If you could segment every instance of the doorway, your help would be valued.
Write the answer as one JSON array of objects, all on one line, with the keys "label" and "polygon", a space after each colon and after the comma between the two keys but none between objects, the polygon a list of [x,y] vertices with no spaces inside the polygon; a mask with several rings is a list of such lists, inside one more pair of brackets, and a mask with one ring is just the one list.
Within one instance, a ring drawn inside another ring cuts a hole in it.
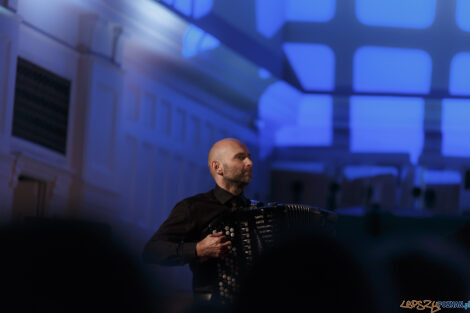
[{"label": "doorway", "polygon": [[13,207],[12,218],[15,220],[21,219],[25,217],[44,217],[47,199],[47,182],[26,176],[20,176],[18,179],[18,183],[14,191],[13,202]]}]

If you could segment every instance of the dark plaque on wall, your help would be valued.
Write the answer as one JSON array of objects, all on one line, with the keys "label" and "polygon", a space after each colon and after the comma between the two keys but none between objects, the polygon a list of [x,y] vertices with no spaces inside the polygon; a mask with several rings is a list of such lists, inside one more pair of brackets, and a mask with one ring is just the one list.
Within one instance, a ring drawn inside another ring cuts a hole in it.
[{"label": "dark plaque on wall", "polygon": [[15,93],[14,111],[12,132],[13,136],[27,140],[65,155],[66,151],[66,144],[71,84],[69,80],[63,78],[32,63],[22,58],[18,58]]}]

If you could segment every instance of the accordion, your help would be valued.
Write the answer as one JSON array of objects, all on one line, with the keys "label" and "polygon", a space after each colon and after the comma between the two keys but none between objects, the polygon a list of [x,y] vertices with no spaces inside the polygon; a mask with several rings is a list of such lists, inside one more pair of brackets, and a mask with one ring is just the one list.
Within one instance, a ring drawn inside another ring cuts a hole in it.
[{"label": "accordion", "polygon": [[209,224],[206,233],[222,232],[232,244],[226,257],[217,260],[218,290],[214,291],[216,296],[226,303],[230,303],[239,295],[240,282],[250,270],[258,258],[267,251],[279,245],[290,238],[300,233],[311,232],[318,232],[328,235],[335,235],[335,228],[337,217],[335,212],[319,208],[296,204],[289,204],[269,203],[265,205],[257,202],[253,202],[249,208],[241,208],[220,216]]}]

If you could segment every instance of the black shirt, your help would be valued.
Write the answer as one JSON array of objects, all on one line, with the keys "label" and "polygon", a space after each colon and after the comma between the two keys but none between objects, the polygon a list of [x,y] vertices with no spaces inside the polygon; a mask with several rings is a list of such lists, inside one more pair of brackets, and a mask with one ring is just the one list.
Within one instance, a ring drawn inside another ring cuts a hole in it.
[{"label": "black shirt", "polygon": [[242,195],[236,196],[217,186],[208,192],[196,195],[185,199],[176,204],[172,210],[168,218],[160,227],[145,246],[143,256],[145,262],[163,265],[182,265],[188,263],[193,274],[193,290],[196,292],[212,292],[216,286],[217,269],[215,259],[210,259],[202,262],[196,255],[196,245],[200,240],[204,239],[207,234],[203,233],[205,229],[212,220],[221,214],[229,211],[236,206],[249,206],[250,202],[247,198]]}]

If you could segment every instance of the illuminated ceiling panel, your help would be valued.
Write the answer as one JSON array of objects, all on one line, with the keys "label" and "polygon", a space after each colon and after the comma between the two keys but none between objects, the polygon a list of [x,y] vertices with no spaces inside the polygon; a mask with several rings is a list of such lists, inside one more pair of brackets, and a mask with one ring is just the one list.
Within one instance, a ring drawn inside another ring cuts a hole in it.
[{"label": "illuminated ceiling panel", "polygon": [[470,53],[466,52],[455,55],[451,63],[450,73],[449,90],[449,94],[460,95],[470,95]]},{"label": "illuminated ceiling panel", "polygon": [[193,17],[197,19],[198,19],[206,15],[211,11],[213,4],[213,0],[194,0],[193,3]]},{"label": "illuminated ceiling panel", "polygon": [[256,0],[255,7],[256,5],[256,25],[257,31],[265,37],[270,38],[274,36],[280,29],[283,25],[285,21],[285,9],[282,1],[262,0]]},{"label": "illuminated ceiling panel", "polygon": [[191,14],[191,0],[175,0],[174,3],[174,5],[175,9],[188,16],[192,15]]},{"label": "illuminated ceiling panel", "polygon": [[457,0],[456,19],[457,24],[462,30],[466,31],[470,31],[470,1],[466,0]]},{"label": "illuminated ceiling panel", "polygon": [[329,146],[332,142],[332,111],[333,113],[332,97],[327,95],[304,95],[299,102],[298,108],[297,123],[293,126],[287,126],[280,129],[276,135],[276,144],[279,146]]},{"label": "illuminated ceiling panel", "polygon": [[336,1],[334,0],[322,0],[308,1],[290,0],[286,0],[286,20],[290,21],[303,22],[326,22],[332,19],[335,13]]},{"label": "illuminated ceiling panel", "polygon": [[298,105],[303,95],[296,89],[284,81],[277,81],[269,86],[263,93],[260,98],[258,106],[259,113],[259,117],[264,120],[269,120],[278,122],[278,124],[294,124],[297,118]]},{"label": "illuminated ceiling panel", "polygon": [[330,91],[334,89],[335,56],[332,50],[328,46],[321,44],[289,43],[285,43],[283,46],[284,51],[302,86],[306,90]]},{"label": "illuminated ceiling panel", "polygon": [[442,120],[441,124],[442,132],[442,154],[446,156],[469,157],[470,155],[470,140],[467,139],[470,137],[470,100],[464,99],[444,99],[442,102]]},{"label": "illuminated ceiling panel", "polygon": [[350,143],[351,151],[356,152],[375,152],[398,153],[409,153],[412,162],[416,162],[421,152],[423,144],[423,128],[424,100],[420,98],[386,97],[354,96],[350,100]]},{"label": "illuminated ceiling panel", "polygon": [[429,27],[434,21],[436,4],[436,0],[356,0],[356,14],[360,22],[366,25],[375,26],[404,27],[402,28],[416,28],[420,29]]},{"label": "illuminated ceiling panel", "polygon": [[424,94],[430,91],[432,65],[431,57],[425,51],[414,49],[408,49],[366,46],[358,49],[354,57],[354,77],[353,86],[355,91],[366,92],[415,93]]}]

